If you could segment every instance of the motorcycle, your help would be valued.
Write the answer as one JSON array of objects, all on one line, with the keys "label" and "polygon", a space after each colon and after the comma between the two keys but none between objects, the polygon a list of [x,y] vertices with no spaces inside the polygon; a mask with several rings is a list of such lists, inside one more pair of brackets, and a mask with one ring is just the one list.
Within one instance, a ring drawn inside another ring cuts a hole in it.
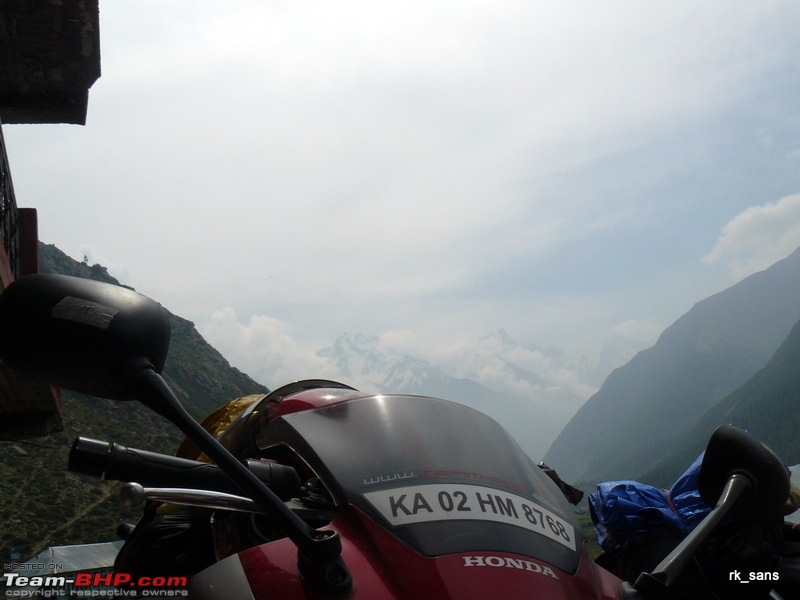
[{"label": "motorcycle", "polygon": [[[167,354],[170,330],[166,310],[133,290],[59,275],[31,275],[14,282],[0,296],[0,357],[8,366],[68,389],[115,400],[138,400],[176,425],[213,463],[147,452],[85,438],[76,440],[69,463],[74,470],[129,482],[122,490],[127,505],[145,504],[148,518],[127,533],[131,571],[141,561],[154,568],[188,570],[187,590],[191,598],[377,599],[412,598],[595,600],[666,598],[700,549],[726,521],[744,522],[753,532],[778,512],[790,487],[785,468],[773,453],[741,431],[723,427],[711,437],[701,473],[701,494],[713,508],[702,522],[655,567],[627,583],[592,560],[575,514],[556,482],[530,460],[507,432],[487,415],[453,402],[420,396],[364,394],[336,382],[313,380],[284,386],[243,410],[223,436],[215,436],[189,416],[161,376]],[[157,522],[187,534],[181,551],[169,543],[182,535],[150,536]],[[193,507],[177,521],[157,512],[162,506]]]}]

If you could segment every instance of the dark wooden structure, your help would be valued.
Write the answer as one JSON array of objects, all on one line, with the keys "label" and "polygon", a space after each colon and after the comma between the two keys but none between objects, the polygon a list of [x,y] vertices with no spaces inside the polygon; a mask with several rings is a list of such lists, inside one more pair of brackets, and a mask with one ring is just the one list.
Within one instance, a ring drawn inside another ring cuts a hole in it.
[{"label": "dark wooden structure", "polygon": [[[97,0],[0,0],[0,124],[23,124],[57,123],[86,124],[89,89],[100,75],[99,12]],[[0,364],[0,439],[21,439],[43,435],[62,429],[63,421],[58,390],[46,383],[25,377]],[[17,208],[9,163],[0,125],[0,263],[0,292],[16,278],[38,271],[38,241],[36,209]]]}]

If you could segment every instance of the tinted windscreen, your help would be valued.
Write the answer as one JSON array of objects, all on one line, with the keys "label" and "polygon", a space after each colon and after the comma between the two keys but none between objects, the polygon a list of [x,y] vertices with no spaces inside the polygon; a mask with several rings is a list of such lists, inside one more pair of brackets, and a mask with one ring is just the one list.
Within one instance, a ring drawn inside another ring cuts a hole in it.
[{"label": "tinted windscreen", "polygon": [[512,552],[545,560],[568,572],[577,568],[580,533],[571,511],[557,487],[536,467],[507,433],[495,421],[475,410],[447,401],[411,396],[377,396],[350,400],[319,409],[287,415],[264,431],[258,442],[261,447],[284,443],[294,448],[321,477],[339,503],[352,502],[421,553],[432,556],[478,550]]}]

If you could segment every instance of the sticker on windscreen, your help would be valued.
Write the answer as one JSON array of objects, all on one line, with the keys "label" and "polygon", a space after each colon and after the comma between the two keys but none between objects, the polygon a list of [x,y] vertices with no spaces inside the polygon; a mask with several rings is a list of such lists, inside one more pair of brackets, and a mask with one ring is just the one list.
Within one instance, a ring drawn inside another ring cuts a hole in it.
[{"label": "sticker on windscreen", "polygon": [[381,515],[393,526],[399,526],[432,521],[459,520],[473,520],[497,522],[520,527],[544,536],[565,546],[571,550],[575,551],[575,535],[573,526],[547,509],[524,497],[489,487],[453,484],[429,484],[368,492],[364,496]]}]

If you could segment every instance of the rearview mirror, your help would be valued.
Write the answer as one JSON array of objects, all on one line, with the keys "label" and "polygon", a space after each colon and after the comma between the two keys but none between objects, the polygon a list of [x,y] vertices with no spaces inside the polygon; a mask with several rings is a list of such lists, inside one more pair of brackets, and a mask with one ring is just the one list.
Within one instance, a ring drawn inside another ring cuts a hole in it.
[{"label": "rearview mirror", "polygon": [[158,373],[162,372],[168,351],[170,332],[168,313],[158,303],[127,288],[94,281],[60,275],[38,274],[24,277],[12,283],[0,296],[0,359],[13,368],[61,387],[96,396],[120,400],[133,399],[124,382],[131,371],[148,364]]},{"label": "rearview mirror", "polygon": [[709,440],[699,475],[698,485],[701,498],[710,506],[715,506],[729,477],[733,474],[742,474],[751,482],[752,490],[737,506],[736,512],[740,514],[756,514],[764,517],[779,514],[789,494],[789,477],[788,470],[781,461],[770,449],[748,433],[730,425],[722,425],[716,429]]}]

